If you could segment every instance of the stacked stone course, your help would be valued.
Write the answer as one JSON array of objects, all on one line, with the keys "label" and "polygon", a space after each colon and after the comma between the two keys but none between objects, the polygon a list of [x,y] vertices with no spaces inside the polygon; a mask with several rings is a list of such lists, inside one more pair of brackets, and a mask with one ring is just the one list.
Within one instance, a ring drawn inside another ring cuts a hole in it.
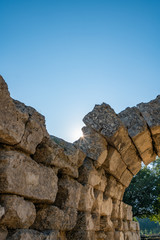
[{"label": "stacked stone course", "polygon": [[125,190],[129,185],[134,175],[136,175],[141,168],[141,162],[148,164],[155,160],[156,155],[160,155],[160,96],[148,103],[142,103],[132,108],[128,108],[117,115],[111,107],[104,103],[100,105],[96,105],[92,111],[85,116],[83,120],[85,125],[82,129],[84,136],[72,144],[53,136],[50,136],[46,130],[44,117],[34,109],[25,105],[19,101],[13,100],[10,96],[7,85],[2,77],[0,77],[0,198],[0,240],[97,240],[136,240],[140,239],[140,230],[137,222],[132,221],[132,207],[123,202],[123,195]]}]

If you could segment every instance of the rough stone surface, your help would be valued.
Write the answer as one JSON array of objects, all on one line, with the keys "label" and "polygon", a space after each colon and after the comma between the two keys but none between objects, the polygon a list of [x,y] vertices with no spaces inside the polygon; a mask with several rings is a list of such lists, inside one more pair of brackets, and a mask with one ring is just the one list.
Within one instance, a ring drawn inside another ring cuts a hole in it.
[{"label": "rough stone surface", "polygon": [[69,208],[73,208],[77,209],[78,207],[79,202],[80,198],[82,185],[76,181],[70,178],[65,176],[66,177],[60,178],[58,182],[58,191],[55,202],[54,204],[61,209]]},{"label": "rough stone surface", "polygon": [[26,115],[24,112],[24,114],[19,111],[14,104],[13,100],[11,99],[10,94],[8,90],[8,87],[3,78],[0,76],[0,123],[0,142],[12,145],[18,144],[21,140],[25,130],[25,124],[28,119],[27,113]]},{"label": "rough stone surface", "polygon": [[[42,163],[49,166],[54,166],[58,168],[61,173],[69,175],[76,178],[78,177],[78,167],[82,165],[83,161],[84,161],[85,155],[81,150],[76,148],[73,145],[71,148],[71,144],[64,141],[62,145],[62,141],[58,138],[52,136],[52,138],[44,138],[41,144],[37,146],[36,152],[33,157],[37,162]],[[68,148],[69,146],[69,150],[65,150]]]},{"label": "rough stone surface", "polygon": [[123,161],[120,154],[119,153],[116,149],[110,146],[108,151],[108,155],[104,163],[103,164],[103,168],[109,173],[114,176],[118,179],[120,179],[123,173],[127,167],[125,163]]},{"label": "rough stone surface", "polygon": [[116,148],[120,153],[122,157],[122,158],[132,173],[135,174],[140,170],[141,166],[141,162],[137,154],[136,155],[136,150],[130,139],[128,135],[127,129],[124,126],[120,119],[116,114],[112,108],[107,104],[104,103],[100,105],[95,105],[93,111],[89,113],[85,116],[83,120],[86,125],[89,126],[102,134],[112,146]]},{"label": "rough stone surface", "polygon": [[20,229],[16,231],[13,235],[6,239],[9,240],[64,240],[64,238],[61,238],[60,233],[59,235],[59,231],[49,231],[41,233],[41,232],[29,229]]},{"label": "rough stone surface", "polygon": [[21,228],[28,228],[32,225],[34,221],[36,216],[36,212],[34,204],[28,201],[26,201],[21,197],[19,197],[15,195],[2,195],[0,198],[1,203],[4,207],[5,211],[5,213],[1,220],[0,221],[0,225],[2,225],[7,226],[7,227],[12,229]]},{"label": "rough stone surface", "polygon": [[140,112],[136,107],[131,107],[133,108],[126,108],[125,110],[118,114],[121,120],[127,129],[130,137],[131,137],[142,159],[145,164],[149,164],[150,162],[154,161],[156,156],[153,150],[152,140],[150,132],[148,129],[146,121],[145,121]]},{"label": "rough stone surface", "polygon": [[80,211],[84,211],[91,212],[94,202],[95,198],[94,197],[94,190],[92,186],[87,184],[87,185],[82,186],[80,199],[78,209]]},{"label": "rough stone surface", "polygon": [[107,142],[105,138],[101,135],[92,129],[88,127],[84,127],[82,128],[83,136],[76,142],[74,144],[81,149],[82,149],[82,151],[86,153],[87,157],[88,157],[94,160],[94,164],[96,168],[101,166],[105,160],[107,156],[108,151],[107,150]]},{"label": "rough stone surface", "polygon": [[22,153],[14,151],[10,151],[2,150],[0,153],[0,193],[5,193],[16,194],[32,200],[36,202],[44,202],[53,203],[55,199],[57,191],[57,177],[55,174],[53,169],[38,165],[38,164],[26,155]]},{"label": "rough stone surface", "polygon": [[153,138],[154,144],[155,150],[156,148],[156,152],[160,157],[160,94],[156,99],[151,101],[148,103],[141,103],[137,105],[137,106],[141,113],[147,123],[149,127]]}]

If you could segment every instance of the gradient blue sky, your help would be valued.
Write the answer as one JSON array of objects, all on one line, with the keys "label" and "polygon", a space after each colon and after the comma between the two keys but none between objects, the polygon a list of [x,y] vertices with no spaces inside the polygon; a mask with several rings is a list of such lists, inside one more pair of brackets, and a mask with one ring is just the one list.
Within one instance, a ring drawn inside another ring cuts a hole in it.
[{"label": "gradient blue sky", "polygon": [[4,78],[8,84],[12,97],[34,107],[46,117],[46,123],[49,133],[62,138],[68,141],[72,141],[76,140],[75,132],[83,126],[82,119],[95,105],[105,102],[111,105],[117,113],[129,106],[133,106],[140,102],[146,102],[156,97],[160,92],[160,1],[158,0],[86,0],[68,0],[64,1],[60,0],[0,0],[0,73]]}]

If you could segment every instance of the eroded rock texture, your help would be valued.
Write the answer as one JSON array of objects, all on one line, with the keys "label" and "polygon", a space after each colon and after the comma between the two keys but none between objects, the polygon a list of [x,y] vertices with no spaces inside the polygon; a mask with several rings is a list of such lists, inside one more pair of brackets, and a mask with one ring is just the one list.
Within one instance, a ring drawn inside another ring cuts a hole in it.
[{"label": "eroded rock texture", "polygon": [[126,109],[117,115],[111,107],[104,103],[100,105],[96,105],[93,110],[84,117],[84,121],[85,125],[82,130],[84,136],[72,144],[54,136],[49,136],[46,129],[44,117],[33,108],[11,98],[7,85],[1,76],[0,79],[0,198],[0,240],[109,240],[136,240],[140,239],[138,223],[132,221],[132,207],[122,202],[124,192],[130,183],[134,175],[140,170],[142,161],[147,164],[155,160],[155,156],[160,154],[160,96],[148,103],[143,103],[139,104],[135,107]]}]

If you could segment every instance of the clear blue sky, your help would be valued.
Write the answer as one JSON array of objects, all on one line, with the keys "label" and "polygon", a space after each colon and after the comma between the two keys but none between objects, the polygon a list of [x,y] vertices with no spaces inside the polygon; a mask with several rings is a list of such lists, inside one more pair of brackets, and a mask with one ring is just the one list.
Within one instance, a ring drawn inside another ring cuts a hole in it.
[{"label": "clear blue sky", "polygon": [[24,1],[20,0],[0,0],[0,73],[5,79],[8,84],[12,97],[34,107],[46,117],[46,123],[49,133],[69,141],[76,140],[74,136],[75,131],[83,126],[82,119],[95,105],[104,102],[108,103],[114,108],[117,113],[129,106],[133,106],[140,102],[146,102],[156,97],[160,92],[160,0],[89,0],[28,0]]}]

